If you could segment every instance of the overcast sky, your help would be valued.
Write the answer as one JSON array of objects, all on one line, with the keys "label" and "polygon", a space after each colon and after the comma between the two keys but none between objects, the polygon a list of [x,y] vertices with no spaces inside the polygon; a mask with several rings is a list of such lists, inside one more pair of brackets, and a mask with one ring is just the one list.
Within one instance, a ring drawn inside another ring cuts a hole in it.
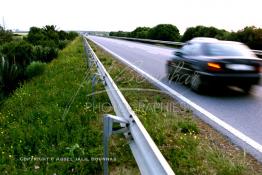
[{"label": "overcast sky", "polygon": [[2,19],[4,16],[6,28],[13,29],[27,30],[32,26],[36,26],[40,27],[52,24],[56,25],[59,29],[68,30],[84,30],[107,31],[121,30],[130,31],[139,26],[145,26],[152,27],[161,23],[170,23],[177,26],[182,34],[188,26],[189,27],[198,25],[213,26],[231,31],[235,31],[241,29],[245,26],[249,26],[253,25],[257,27],[262,27],[262,0],[175,0],[62,0],[0,0],[0,14],[1,20],[0,24],[3,24]]}]

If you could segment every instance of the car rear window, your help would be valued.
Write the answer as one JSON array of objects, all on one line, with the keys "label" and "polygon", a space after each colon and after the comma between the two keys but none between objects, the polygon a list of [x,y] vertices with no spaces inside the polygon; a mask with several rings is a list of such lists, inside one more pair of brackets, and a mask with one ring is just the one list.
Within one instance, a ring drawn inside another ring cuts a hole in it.
[{"label": "car rear window", "polygon": [[203,45],[204,55],[209,56],[236,56],[253,57],[254,55],[250,49],[246,46],[242,44],[238,43],[228,42],[230,43],[224,43],[220,42],[222,43],[207,43]]}]

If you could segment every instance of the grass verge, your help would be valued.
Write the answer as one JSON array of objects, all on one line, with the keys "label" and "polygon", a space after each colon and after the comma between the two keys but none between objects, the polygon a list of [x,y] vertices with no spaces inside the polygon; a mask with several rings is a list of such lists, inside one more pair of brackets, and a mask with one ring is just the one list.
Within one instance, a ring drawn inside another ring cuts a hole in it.
[{"label": "grass verge", "polygon": [[[44,73],[25,83],[13,93],[14,94],[4,101],[0,108],[0,170],[1,174],[100,174],[102,165],[101,161],[97,158],[102,157],[102,129],[101,120],[96,116],[101,116],[95,111],[90,111],[86,101],[90,101],[91,97],[87,97],[88,88],[91,88],[90,77],[85,62],[85,56],[81,39],[78,38],[62,51],[59,54],[58,58],[48,64]],[[100,100],[106,102],[108,99],[106,94],[101,94]]]}]

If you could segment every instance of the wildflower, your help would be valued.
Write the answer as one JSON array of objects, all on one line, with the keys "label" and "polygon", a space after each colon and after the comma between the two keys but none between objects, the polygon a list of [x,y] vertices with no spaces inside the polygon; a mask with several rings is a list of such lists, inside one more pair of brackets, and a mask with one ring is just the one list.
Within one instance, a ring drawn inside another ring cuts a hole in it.
[{"label": "wildflower", "polygon": [[40,168],[38,165],[36,165],[34,166],[35,170],[36,170]]}]

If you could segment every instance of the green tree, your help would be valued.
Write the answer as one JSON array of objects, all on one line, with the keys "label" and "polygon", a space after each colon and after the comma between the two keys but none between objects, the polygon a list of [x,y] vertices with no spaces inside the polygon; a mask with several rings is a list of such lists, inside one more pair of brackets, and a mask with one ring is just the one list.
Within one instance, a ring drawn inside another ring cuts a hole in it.
[{"label": "green tree", "polygon": [[225,30],[218,29],[214,27],[198,26],[194,27],[191,27],[186,30],[181,39],[182,42],[187,41],[195,37],[210,37],[225,40],[229,38],[230,33]]},{"label": "green tree", "polygon": [[[61,30],[60,31],[56,30],[56,26],[52,25],[48,25],[42,28],[32,27],[31,26],[27,39],[27,41],[35,46],[41,46],[44,48],[49,47],[53,49],[51,50],[59,49],[63,49],[67,44],[71,40],[75,39],[78,35],[78,33],[72,31],[68,32]],[[50,60],[52,59],[47,59]]]},{"label": "green tree", "polygon": [[262,28],[257,28],[253,26],[249,27],[246,27],[243,29],[236,32],[232,32],[230,38],[228,39],[232,40],[242,42],[249,46],[250,48],[255,49],[262,50]]},{"label": "green tree", "polygon": [[124,37],[129,37],[130,36],[130,32],[121,31],[113,32],[113,31],[109,33],[109,36]]},{"label": "green tree", "polygon": [[161,24],[159,25],[158,25],[149,30],[149,38],[152,39],[160,40],[171,41],[177,41],[181,38],[180,37],[179,31],[177,27],[171,24]]},{"label": "green tree", "polygon": [[[12,64],[6,59],[2,56],[0,58],[0,92],[3,93],[12,91],[16,86],[18,81],[18,78],[22,76],[23,73],[20,67],[16,64]],[[2,91],[4,92],[1,92]]]},{"label": "green tree", "polygon": [[58,32],[59,39],[62,40],[66,40],[68,36],[68,33],[62,30]]},{"label": "green tree", "polygon": [[4,44],[2,48],[2,53],[10,65],[16,64],[17,65],[24,69],[33,59],[33,49],[32,45],[27,42],[23,40],[19,41],[14,41]]},{"label": "green tree", "polygon": [[76,38],[78,35],[79,34],[73,31],[69,31],[71,32],[67,33],[67,38],[68,40],[72,40]]},{"label": "green tree", "polygon": [[137,27],[135,30],[130,33],[130,37],[137,38],[148,38],[148,34],[150,30],[150,28],[148,27]]},{"label": "green tree", "polygon": [[60,32],[56,31],[56,26],[52,25],[46,25],[43,29],[43,31],[45,35],[45,36],[48,40],[52,40],[53,41],[57,44],[59,41],[59,33]]},{"label": "green tree", "polygon": [[12,41],[13,33],[11,31],[7,30],[5,30],[1,25],[0,27],[0,45],[4,44],[4,43]]},{"label": "green tree", "polygon": [[38,45],[40,41],[45,40],[46,38],[46,36],[44,34],[42,29],[37,27],[31,27],[27,36],[27,41],[33,44],[34,45]]}]

